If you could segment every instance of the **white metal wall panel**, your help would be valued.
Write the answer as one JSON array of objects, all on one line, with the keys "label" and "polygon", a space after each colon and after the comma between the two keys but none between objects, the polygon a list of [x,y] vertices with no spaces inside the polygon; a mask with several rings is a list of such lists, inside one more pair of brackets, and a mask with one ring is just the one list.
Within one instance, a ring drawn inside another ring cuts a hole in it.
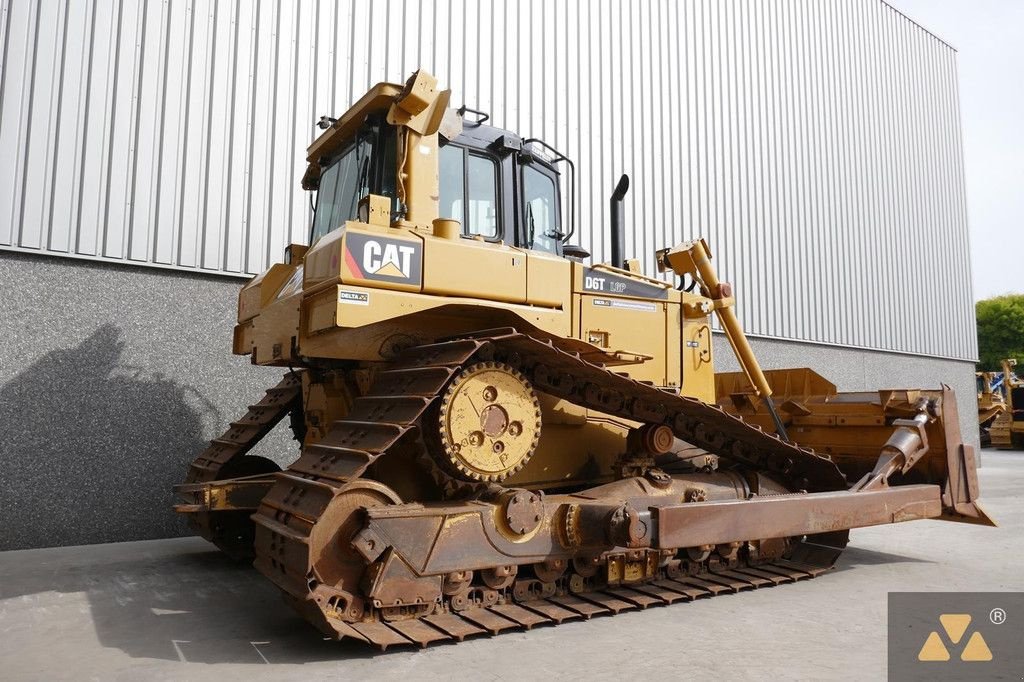
[{"label": "white metal wall panel", "polygon": [[653,272],[652,249],[702,234],[713,247],[722,275],[738,287],[741,319],[752,334],[966,359],[976,356],[969,264],[955,51],[879,0],[490,0],[279,1],[271,0],[0,0],[0,247],[236,275],[256,273],[278,258],[287,241],[305,241],[310,221],[308,198],[297,186],[319,115],[340,113],[373,82],[402,79],[421,65],[454,90],[454,101],[491,112],[495,124],[546,140],[574,158],[580,170],[579,241],[600,261],[608,256],[607,197],[620,172],[631,174],[627,248]]}]

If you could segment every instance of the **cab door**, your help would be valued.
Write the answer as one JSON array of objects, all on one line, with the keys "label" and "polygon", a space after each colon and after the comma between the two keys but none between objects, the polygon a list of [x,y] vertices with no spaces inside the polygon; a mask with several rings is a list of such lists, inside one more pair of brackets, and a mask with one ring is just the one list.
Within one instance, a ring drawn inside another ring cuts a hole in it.
[{"label": "cab door", "polygon": [[460,240],[425,236],[424,292],[523,303],[527,302],[527,270],[526,255],[522,250],[505,244],[502,239],[505,229],[498,159],[485,151],[449,144],[441,148],[439,155],[439,217],[458,220],[463,227]]},{"label": "cab door", "polygon": [[571,303],[572,263],[561,256],[560,251],[562,234],[557,175],[553,170],[534,162],[520,163],[519,200],[517,207],[519,222],[517,233],[519,243],[523,245],[528,257],[528,282],[527,297],[530,304],[557,308],[568,311]]}]

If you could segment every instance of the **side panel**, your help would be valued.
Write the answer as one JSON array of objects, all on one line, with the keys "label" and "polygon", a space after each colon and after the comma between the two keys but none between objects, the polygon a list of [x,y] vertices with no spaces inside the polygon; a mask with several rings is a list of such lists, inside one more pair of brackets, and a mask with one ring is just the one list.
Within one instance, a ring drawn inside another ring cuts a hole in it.
[{"label": "side panel", "polygon": [[625,365],[621,369],[634,378],[650,381],[662,386],[679,387],[684,394],[707,400],[714,399],[713,371],[710,364],[710,334],[707,339],[706,358],[702,363],[687,363],[686,334],[691,333],[693,320],[684,319],[682,294],[663,282],[608,266],[588,267],[578,263],[573,265],[573,294],[577,312],[574,316],[575,334],[582,340],[609,351],[627,355],[643,356],[636,363]]},{"label": "side panel", "polygon": [[532,305],[554,307],[569,311],[571,303],[572,263],[566,259],[540,252],[527,251],[527,303]]},{"label": "side panel", "polygon": [[491,328],[510,326],[539,329],[552,335],[567,337],[571,334],[571,311],[498,301],[442,296],[347,285],[336,285],[308,295],[303,302],[302,335],[299,341],[302,355],[309,357],[364,360],[374,361],[389,357],[399,348],[418,343],[427,343],[440,338]]},{"label": "side panel", "polygon": [[645,356],[650,358],[641,364],[625,366],[621,369],[636,379],[651,381],[659,385],[667,385],[666,365],[667,347],[666,320],[671,309],[677,316],[679,305],[662,301],[629,299],[620,297],[588,295],[581,296],[580,322],[583,340],[596,346],[612,351]]},{"label": "side panel", "polygon": [[281,289],[283,285],[297,270],[296,266],[277,263],[268,270],[251,280],[241,291],[239,295],[238,312],[238,322],[244,322],[259,314],[263,308],[270,303]]},{"label": "side panel", "polygon": [[686,314],[690,307],[684,304],[682,308],[684,313],[682,321],[682,341],[679,352],[682,368],[682,391],[684,395],[694,397],[709,403],[715,402],[715,379],[712,349],[712,337],[709,317],[705,316],[692,317]]},{"label": "side panel", "polygon": [[423,293],[468,297],[525,304],[527,298],[527,260],[523,251],[512,247],[470,239],[448,239],[424,234],[424,268]]},{"label": "side panel", "polygon": [[310,291],[325,283],[337,281],[339,277],[342,254],[343,238],[346,230],[335,230],[325,235],[310,248],[304,259],[304,276],[303,287],[305,291]]},{"label": "side panel", "polygon": [[252,360],[253,364],[286,366],[297,361],[296,354],[299,332],[299,309],[302,298],[301,292],[275,300],[251,320],[252,330]]}]

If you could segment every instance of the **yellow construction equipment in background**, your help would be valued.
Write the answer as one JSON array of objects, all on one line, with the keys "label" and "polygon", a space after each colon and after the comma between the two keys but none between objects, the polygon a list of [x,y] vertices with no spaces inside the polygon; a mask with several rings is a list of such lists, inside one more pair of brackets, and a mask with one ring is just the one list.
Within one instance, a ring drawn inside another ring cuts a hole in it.
[{"label": "yellow construction equipment in background", "polygon": [[[993,396],[987,400],[992,404],[990,410],[998,412],[993,417],[988,428],[989,439],[992,446],[999,449],[1024,449],[1024,382],[1013,373],[1017,363],[1015,359],[1003,359],[1002,364],[1003,374],[1000,390],[1002,394],[989,392]],[[979,421],[981,416],[983,397],[979,394]]]},{"label": "yellow construction equipment in background", "polygon": [[[979,435],[982,448],[992,446],[990,428],[995,420],[1006,411],[1006,404],[1001,387],[1002,377],[993,372],[976,372]],[[999,389],[994,385],[999,382]]]}]

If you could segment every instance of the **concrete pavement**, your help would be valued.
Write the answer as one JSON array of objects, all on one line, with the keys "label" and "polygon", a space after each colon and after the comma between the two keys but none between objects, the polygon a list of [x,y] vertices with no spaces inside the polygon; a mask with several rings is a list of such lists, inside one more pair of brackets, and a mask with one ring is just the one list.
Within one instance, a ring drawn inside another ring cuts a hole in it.
[{"label": "concrete pavement", "polygon": [[189,538],[0,553],[0,677],[9,680],[99,679],[104,680],[407,679],[438,678],[487,680],[559,678],[619,679],[634,672],[645,678],[712,676],[748,679],[879,679],[885,676],[887,591],[1024,591],[1024,575],[1019,560],[1024,554],[1024,453],[984,452],[980,474],[983,504],[1000,525],[999,529],[928,521],[856,530],[836,570],[815,580],[693,602],[429,648],[398,648],[382,653],[354,644],[324,641],[283,603],[273,587],[250,568],[229,562],[201,540]]}]

